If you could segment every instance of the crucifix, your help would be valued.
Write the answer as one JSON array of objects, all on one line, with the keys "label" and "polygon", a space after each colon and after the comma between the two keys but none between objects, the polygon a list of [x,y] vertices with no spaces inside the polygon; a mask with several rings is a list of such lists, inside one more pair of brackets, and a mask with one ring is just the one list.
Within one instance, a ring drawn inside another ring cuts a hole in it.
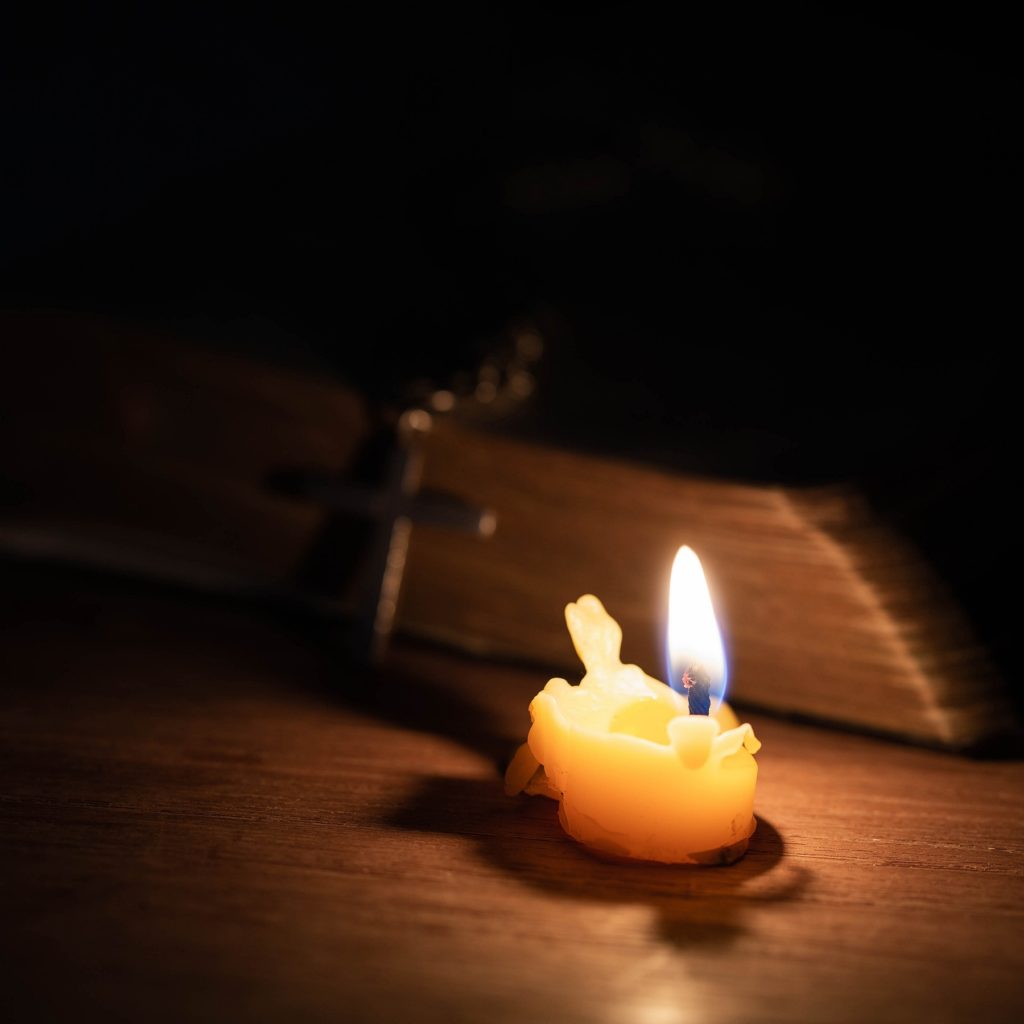
[{"label": "crucifix", "polygon": [[[431,414],[415,407],[401,414],[390,440],[383,485],[378,488],[326,473],[291,472],[271,474],[271,489],[320,504],[332,512],[371,521],[370,539],[360,554],[360,567],[350,621],[352,654],[358,659],[372,664],[382,658],[392,631],[413,523],[448,527],[487,537],[494,533],[498,519],[492,511],[471,506],[450,495],[419,490],[423,459],[421,440],[432,428]],[[104,540],[70,532],[22,525],[0,529],[0,553],[21,559],[67,565],[165,584],[191,591],[263,603],[334,619],[346,619],[348,610],[337,598],[338,575],[328,563],[327,595],[223,569],[196,559],[191,551],[167,545],[165,551],[129,542]],[[318,563],[324,551],[315,543],[309,559]],[[340,532],[351,536],[351,522],[338,524]]]},{"label": "crucifix", "polygon": [[[541,335],[532,324],[516,322],[496,337],[476,370],[455,372],[443,387],[430,380],[415,380],[375,395],[369,419],[390,425],[373,435],[348,475],[299,468],[293,460],[352,454],[348,444],[305,448],[301,430],[287,444],[276,430],[307,421],[328,435],[347,428],[363,438],[368,406],[339,385],[329,413],[303,405],[310,394],[323,395],[325,385],[266,370],[277,397],[269,415],[237,420],[222,415],[223,400],[237,396],[240,410],[263,405],[267,393],[250,389],[252,362],[199,358],[187,345],[152,349],[160,356],[151,368],[133,356],[137,339],[104,341],[91,365],[116,368],[113,390],[96,377],[77,383],[70,394],[84,393],[92,379],[92,449],[77,445],[81,424],[67,425],[67,462],[75,470],[52,515],[0,508],[0,558],[51,564],[151,583],[190,593],[257,604],[350,625],[354,655],[370,662],[380,657],[392,632],[413,523],[447,527],[484,537],[495,531],[496,515],[447,495],[419,490],[425,440],[434,416],[459,411],[463,420],[481,422],[504,416],[528,399],[535,387],[534,366],[544,350]],[[46,507],[54,486],[45,447],[19,487]],[[280,498],[300,499],[329,513],[311,538],[308,518],[281,515]],[[206,414],[206,428],[217,433],[216,455],[195,459],[196,409]],[[289,563],[262,557],[260,542],[272,553],[278,527],[286,532]],[[196,392],[184,403],[181,388],[169,387],[159,368],[167,365]],[[231,516],[247,517],[237,549],[220,541],[231,529]],[[78,463],[107,485],[95,488],[77,483]],[[362,466],[374,470],[372,486],[361,475]],[[296,550],[305,552],[300,566],[291,564]],[[238,465],[230,456],[248,446]]]},{"label": "crucifix", "polygon": [[425,409],[413,408],[402,413],[396,426],[382,487],[376,488],[346,479],[320,474],[306,474],[290,480],[292,495],[309,499],[333,512],[373,521],[371,536],[362,559],[352,623],[352,640],[354,656],[372,663],[380,661],[392,632],[413,523],[447,527],[489,538],[498,524],[493,510],[475,508],[447,494],[420,490],[423,460],[421,440],[432,429],[432,417]]}]

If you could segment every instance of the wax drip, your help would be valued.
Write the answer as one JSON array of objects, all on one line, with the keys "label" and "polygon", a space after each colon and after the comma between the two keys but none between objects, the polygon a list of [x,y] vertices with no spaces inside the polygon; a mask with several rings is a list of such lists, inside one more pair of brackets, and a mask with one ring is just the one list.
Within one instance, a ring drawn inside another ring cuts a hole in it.
[{"label": "wax drip", "polygon": [[687,692],[689,711],[691,715],[702,715],[706,716],[710,714],[710,676],[703,666],[698,664],[691,664],[684,672],[681,683]]}]

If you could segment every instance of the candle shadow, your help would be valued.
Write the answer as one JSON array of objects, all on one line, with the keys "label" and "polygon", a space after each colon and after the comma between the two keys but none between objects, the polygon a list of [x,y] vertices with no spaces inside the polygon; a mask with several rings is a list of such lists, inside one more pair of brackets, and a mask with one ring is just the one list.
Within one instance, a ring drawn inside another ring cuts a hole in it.
[{"label": "candle shadow", "polygon": [[370,667],[348,664],[343,685],[333,673],[326,673],[315,685],[324,699],[407,731],[442,737],[482,756],[501,772],[522,739],[501,728],[487,708],[444,682],[391,665],[384,674]]},{"label": "candle shadow", "polygon": [[506,798],[497,780],[432,777],[423,780],[415,792],[385,823],[403,830],[468,836],[475,841],[482,857],[521,884],[562,899],[628,905],[648,905],[653,912],[657,937],[676,948],[729,946],[746,932],[745,918],[752,907],[798,900],[812,878],[808,869],[785,863],[785,841],[775,825],[760,818],[746,855],[733,865],[711,867],[680,866],[603,861],[565,835],[558,822],[555,802],[541,798]]}]

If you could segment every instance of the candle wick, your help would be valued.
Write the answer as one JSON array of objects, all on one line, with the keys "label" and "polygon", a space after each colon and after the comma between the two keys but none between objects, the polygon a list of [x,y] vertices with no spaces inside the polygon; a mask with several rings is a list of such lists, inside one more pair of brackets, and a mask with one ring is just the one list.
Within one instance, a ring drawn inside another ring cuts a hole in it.
[{"label": "candle wick", "polygon": [[698,664],[690,664],[683,673],[682,684],[687,692],[689,711],[691,715],[702,715],[706,716],[710,714],[710,676],[703,666]]}]

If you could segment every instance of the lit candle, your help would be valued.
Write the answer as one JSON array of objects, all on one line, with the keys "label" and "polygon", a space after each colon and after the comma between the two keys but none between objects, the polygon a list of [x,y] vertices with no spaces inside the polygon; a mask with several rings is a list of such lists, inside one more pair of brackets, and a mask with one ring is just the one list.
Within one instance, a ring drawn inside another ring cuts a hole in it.
[{"label": "lit candle", "polygon": [[576,687],[556,677],[530,702],[531,732],[506,771],[506,791],[511,795],[524,791],[559,800],[559,820],[567,833],[596,852],[613,857],[673,863],[728,864],[743,855],[756,825],[752,807],[758,767],[752,755],[761,747],[749,724],[739,724],[732,710],[721,701],[726,679],[724,650],[700,562],[690,548],[680,548],[672,569],[667,646],[670,678],[679,691],[620,661],[621,628],[592,594],[566,606],[567,627],[587,673]]}]

